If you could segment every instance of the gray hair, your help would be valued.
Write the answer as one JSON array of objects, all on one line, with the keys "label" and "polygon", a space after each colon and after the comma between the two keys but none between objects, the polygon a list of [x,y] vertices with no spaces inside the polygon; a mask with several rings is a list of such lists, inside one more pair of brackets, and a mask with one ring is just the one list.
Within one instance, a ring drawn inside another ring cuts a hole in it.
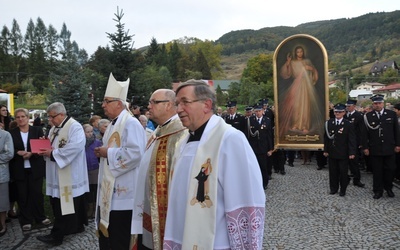
[{"label": "gray hair", "polygon": [[83,124],[82,126],[84,130],[89,127],[91,128],[93,127],[89,124]]},{"label": "gray hair", "polygon": [[107,119],[100,119],[98,122],[98,126],[99,128],[105,124],[107,124],[111,122]]},{"label": "gray hair", "polygon": [[139,121],[143,121],[142,120],[146,122],[148,122],[148,118],[144,115],[140,115],[139,117]]},{"label": "gray hair", "polygon": [[214,92],[210,87],[209,85],[204,82],[205,81],[192,79],[187,81],[180,84],[176,90],[176,95],[177,95],[179,91],[183,88],[187,86],[194,86],[194,93],[197,99],[203,99],[205,100],[210,99],[212,102],[212,111],[215,112],[216,102],[216,96]]},{"label": "gray hair", "polygon": [[16,109],[15,109],[14,113],[15,115],[20,112],[26,113],[25,114],[28,118],[29,116],[29,111],[25,108],[18,108]]},{"label": "gray hair", "polygon": [[53,102],[55,103],[50,104],[47,108],[46,112],[49,113],[50,111],[54,111],[58,114],[62,114],[66,115],[67,112],[66,111],[65,107],[62,103],[58,102]]}]

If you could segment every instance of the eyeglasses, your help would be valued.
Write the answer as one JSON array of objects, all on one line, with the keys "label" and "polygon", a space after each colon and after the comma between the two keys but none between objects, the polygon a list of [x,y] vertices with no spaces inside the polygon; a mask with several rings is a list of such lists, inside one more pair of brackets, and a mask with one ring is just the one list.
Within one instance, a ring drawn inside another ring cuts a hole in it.
[{"label": "eyeglasses", "polygon": [[176,107],[180,105],[181,104],[183,106],[188,106],[188,105],[193,103],[196,102],[203,101],[206,99],[200,99],[190,100],[182,99],[184,100],[176,101],[175,104]]},{"label": "eyeglasses", "polygon": [[104,103],[108,104],[112,102],[119,101],[119,99],[107,100],[106,99],[102,101],[103,105]]},{"label": "eyeglasses", "polygon": [[346,111],[334,111],[334,113],[341,113]]},{"label": "eyeglasses", "polygon": [[55,118],[62,113],[58,113],[58,114],[51,116],[53,115],[48,115],[48,118],[54,119]]},{"label": "eyeglasses", "polygon": [[149,100],[149,102],[148,103],[153,105],[156,104],[167,102],[169,102],[169,100]]}]

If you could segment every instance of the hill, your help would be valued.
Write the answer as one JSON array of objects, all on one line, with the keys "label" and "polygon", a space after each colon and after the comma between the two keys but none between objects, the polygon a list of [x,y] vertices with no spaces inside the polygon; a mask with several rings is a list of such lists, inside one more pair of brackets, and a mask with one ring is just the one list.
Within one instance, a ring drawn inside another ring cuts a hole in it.
[{"label": "hill", "polygon": [[376,60],[392,60],[399,57],[400,53],[400,11],[384,12],[370,13],[354,18],[344,18],[332,20],[325,20],[301,24],[295,27],[280,26],[263,28],[258,30],[242,30],[232,31],[222,36],[214,42],[223,46],[222,58],[221,63],[227,79],[239,79],[248,59],[260,53],[273,53],[276,47],[286,38],[295,34],[308,34],[313,36],[320,40],[324,45],[328,53],[330,67],[334,68],[338,71],[344,71],[361,67],[363,73],[368,66],[364,65],[365,61],[373,62]]}]

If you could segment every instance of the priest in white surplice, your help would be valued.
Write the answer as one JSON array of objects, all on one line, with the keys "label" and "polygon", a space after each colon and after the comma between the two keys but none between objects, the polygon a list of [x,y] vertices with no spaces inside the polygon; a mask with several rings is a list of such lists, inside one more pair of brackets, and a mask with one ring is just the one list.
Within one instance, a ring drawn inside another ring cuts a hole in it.
[{"label": "priest in white surplice", "polygon": [[177,111],[183,125],[189,129],[191,135],[179,144],[174,157],[169,185],[168,207],[164,243],[164,249],[262,249],[265,212],[265,194],[263,188],[261,175],[255,155],[243,133],[227,124],[220,117],[213,115],[216,101],[215,93],[202,81],[190,80],[179,85],[176,91],[176,101]]},{"label": "priest in white surplice", "polygon": [[39,154],[45,156],[46,166],[46,195],[50,196],[50,201],[55,219],[53,227],[49,235],[38,236],[37,239],[43,242],[54,245],[60,245],[65,235],[84,231],[84,224],[87,225],[87,216],[84,201],[84,194],[89,191],[88,173],[87,171],[85,149],[85,137],[82,125],[71,117],[67,115],[66,109],[62,103],[57,102],[48,106],[47,111],[48,119],[54,125],[49,132],[49,138],[52,145],[52,149],[43,149]]},{"label": "priest in white surplice", "polygon": [[105,113],[112,121],[108,126],[103,137],[103,147],[96,148],[95,152],[100,159],[97,203],[99,208],[96,212],[96,224],[99,235],[99,245],[100,249],[129,249],[131,241],[131,233],[136,235],[142,233],[142,225],[141,220],[135,219],[136,223],[131,223],[132,216],[142,216],[132,213],[135,200],[135,194],[137,182],[138,170],[142,156],[145,150],[146,138],[145,132],[138,119],[134,118],[131,113],[127,111],[126,100],[129,84],[129,80],[122,82],[116,81],[112,74],[110,75],[102,106]]}]

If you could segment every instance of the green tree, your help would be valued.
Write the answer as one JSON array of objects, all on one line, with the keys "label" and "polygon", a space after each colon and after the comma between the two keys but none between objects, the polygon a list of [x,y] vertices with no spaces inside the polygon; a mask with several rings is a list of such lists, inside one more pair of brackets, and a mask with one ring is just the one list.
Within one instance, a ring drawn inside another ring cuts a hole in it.
[{"label": "green tree", "polygon": [[18,83],[21,81],[18,79],[20,68],[23,58],[22,59],[23,53],[23,37],[21,33],[20,28],[16,20],[14,18],[13,20],[12,27],[10,35],[10,50],[12,57],[12,71],[16,73],[16,77],[15,82]]},{"label": "green tree", "polygon": [[149,65],[153,63],[155,63],[155,65],[160,66],[158,59],[160,52],[160,48],[158,44],[156,39],[153,37],[151,40],[150,45],[146,52],[145,59],[146,57],[146,64]]},{"label": "green tree", "polygon": [[62,102],[66,108],[68,115],[72,116],[78,121],[82,123],[87,121],[92,112],[92,108],[91,95],[89,95],[91,86],[85,77],[84,71],[78,61],[78,53],[79,49],[76,43],[72,43],[68,40],[70,33],[64,24],[63,28],[62,41],[63,48],[62,49],[63,60],[58,63],[51,75],[51,79],[53,87],[49,92],[47,104],[55,102]]},{"label": "green tree", "polygon": [[34,43],[34,49],[31,54],[32,60],[33,58],[34,63],[30,65],[33,79],[34,79],[33,84],[37,90],[41,93],[43,89],[47,84],[49,80],[48,69],[48,63],[46,59],[46,53],[45,55],[46,45],[47,33],[47,29],[41,18],[38,18],[35,26],[33,39]]},{"label": "green tree", "polygon": [[227,98],[226,94],[224,94],[219,84],[216,89],[216,91],[217,105],[220,106],[225,105],[226,101],[227,103]]},{"label": "green tree", "polygon": [[240,98],[241,92],[240,94],[241,88],[241,84],[237,82],[233,82],[229,85],[228,96],[228,100],[238,100],[239,96]]},{"label": "green tree", "polygon": [[58,55],[57,45],[59,41],[59,36],[56,29],[51,25],[49,25],[48,30],[48,34],[46,44],[46,59],[47,59],[49,63],[50,69],[51,71],[52,67],[53,67]]},{"label": "green tree", "polygon": [[182,79],[179,78],[180,73],[179,70],[179,62],[182,56],[182,53],[178,45],[177,41],[174,41],[171,47],[168,58],[169,58],[169,62],[167,66],[174,82],[177,82]]},{"label": "green tree", "polygon": [[125,32],[125,24],[121,22],[124,15],[123,10],[119,11],[119,9],[117,6],[117,13],[113,14],[115,15],[114,21],[118,23],[116,24],[117,30],[115,33],[107,33],[106,31],[107,36],[110,40],[112,51],[110,60],[115,66],[112,71],[114,76],[118,79],[125,79],[129,76],[132,71],[134,62],[134,57],[132,56],[133,36],[135,35],[129,35],[129,30]]},{"label": "green tree", "polygon": [[268,81],[272,81],[273,77],[273,68],[272,55],[270,54],[268,55],[264,54],[260,54],[248,60],[246,67],[243,72],[242,77],[250,79],[252,82],[261,83],[267,83]]},{"label": "green tree", "polygon": [[211,80],[212,78],[209,66],[208,67],[208,63],[204,55],[200,49],[197,52],[195,62],[196,62],[194,68],[197,71],[201,73],[201,79],[204,79]]},{"label": "green tree", "polygon": [[389,68],[383,72],[379,78],[379,82],[381,83],[388,84],[392,83],[399,82],[400,79],[398,71],[394,69],[390,68]]}]

